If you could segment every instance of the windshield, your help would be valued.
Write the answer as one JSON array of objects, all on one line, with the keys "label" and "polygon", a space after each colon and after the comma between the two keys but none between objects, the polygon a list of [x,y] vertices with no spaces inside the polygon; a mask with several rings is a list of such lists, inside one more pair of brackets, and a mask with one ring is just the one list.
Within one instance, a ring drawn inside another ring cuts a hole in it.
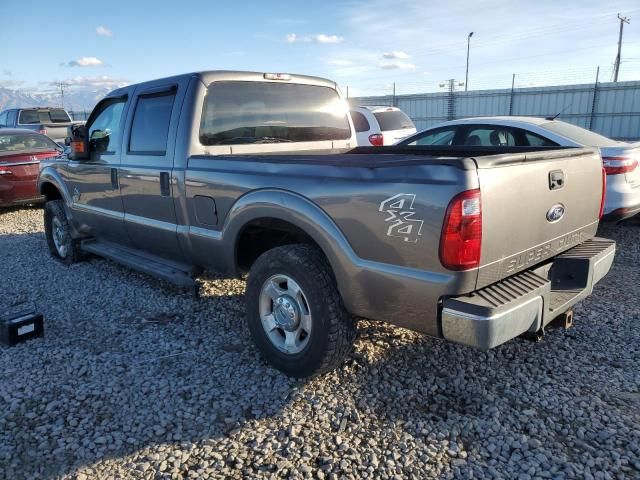
[{"label": "windshield", "polygon": [[71,121],[66,111],[62,109],[45,109],[41,110],[21,110],[19,117],[18,124],[39,124],[62,123],[68,123]]},{"label": "windshield", "polygon": [[415,125],[407,115],[401,111],[397,110],[393,110],[391,111],[377,112],[373,114],[377,120],[382,132],[388,131],[406,129],[415,128]]},{"label": "windshield", "polygon": [[222,145],[262,143],[301,142],[350,139],[351,132],[346,105],[340,98],[335,89],[319,86],[269,82],[215,82],[209,86],[203,110],[200,127],[200,140],[203,145]]},{"label": "windshield", "polygon": [[35,133],[3,134],[0,131],[0,153],[13,152],[25,152],[35,150],[60,150],[60,147],[46,136]]},{"label": "windshield", "polygon": [[575,125],[560,121],[550,121],[539,126],[541,127],[569,139],[581,145],[593,147],[600,147],[613,146],[619,142]]}]

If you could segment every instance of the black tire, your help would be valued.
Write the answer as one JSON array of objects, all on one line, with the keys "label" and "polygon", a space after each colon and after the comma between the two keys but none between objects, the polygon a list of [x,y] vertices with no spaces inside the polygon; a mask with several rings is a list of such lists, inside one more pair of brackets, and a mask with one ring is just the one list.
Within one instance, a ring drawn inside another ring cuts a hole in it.
[{"label": "black tire", "polygon": [[[84,255],[80,245],[80,240],[74,239],[71,234],[71,229],[65,212],[63,200],[51,200],[45,204],[44,211],[44,221],[46,241],[50,252],[53,257],[65,265],[69,265],[84,259]],[[56,218],[59,223],[62,234],[61,233],[61,240],[66,249],[63,256],[56,246],[53,236],[54,234],[54,221]]]},{"label": "black tire", "polygon": [[[331,370],[343,363],[352,350],[357,331],[356,319],[344,308],[331,267],[322,252],[310,245],[296,244],[273,248],[260,256],[251,267],[247,282],[246,298],[248,327],[253,340],[268,363],[290,376],[298,378],[315,376]],[[264,283],[274,275],[288,275],[303,289],[312,319],[312,327],[306,347],[300,352],[293,354],[285,353],[274,346],[262,325],[260,314],[260,296]]]}]

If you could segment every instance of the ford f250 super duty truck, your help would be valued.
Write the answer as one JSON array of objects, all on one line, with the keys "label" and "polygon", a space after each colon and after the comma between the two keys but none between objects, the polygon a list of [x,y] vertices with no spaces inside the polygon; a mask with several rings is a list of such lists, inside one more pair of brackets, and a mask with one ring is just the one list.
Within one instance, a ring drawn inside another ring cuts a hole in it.
[{"label": "ford f250 super duty truck", "polygon": [[73,128],[70,158],[43,162],[38,187],[46,197],[45,218],[46,237],[52,256],[69,265],[88,251],[186,287],[196,286],[193,276],[206,269],[237,277],[247,273],[246,320],[253,339],[268,362],[292,376],[305,377],[337,366],[351,351],[358,316],[382,320],[454,342],[488,350],[526,332],[536,334],[590,293],[608,271],[614,258],[615,242],[594,237],[603,205],[604,179],[600,155],[593,149],[445,147],[388,147],[354,150],[355,134],[346,105],[333,81],[297,75],[214,71],[182,75],[134,85],[113,91],[96,106],[85,126]]}]

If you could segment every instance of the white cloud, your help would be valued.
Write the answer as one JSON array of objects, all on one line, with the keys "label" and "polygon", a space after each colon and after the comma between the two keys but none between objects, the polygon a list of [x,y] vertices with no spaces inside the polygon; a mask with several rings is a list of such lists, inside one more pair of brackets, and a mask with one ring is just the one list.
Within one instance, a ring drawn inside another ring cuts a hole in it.
[{"label": "white cloud", "polygon": [[301,42],[310,43],[335,44],[343,42],[344,39],[345,38],[337,35],[317,34],[300,36],[294,33],[286,34],[286,41],[289,43]]},{"label": "white cloud", "polygon": [[312,37],[313,41],[314,41],[318,43],[330,43],[334,44],[337,43],[341,43],[344,39],[345,38],[335,35],[318,34]]},{"label": "white cloud", "polygon": [[403,51],[390,51],[392,52],[387,52],[383,53],[382,57],[386,59],[407,59],[411,57],[408,54]]},{"label": "white cloud", "polygon": [[95,57],[82,57],[76,60],[70,61],[65,65],[72,67],[90,67],[101,66],[105,64],[99,59]]},{"label": "white cloud", "polygon": [[8,70],[4,69],[6,70],[3,70],[3,74],[7,76],[12,76],[12,71]]},{"label": "white cloud", "polygon": [[[105,75],[100,75],[98,76],[78,76],[62,80],[63,83],[70,87],[89,88],[94,88],[105,87],[111,89],[113,89],[128,85],[129,81],[122,78],[116,78]],[[50,85],[56,86],[60,82],[56,81],[54,82],[50,82]]]},{"label": "white cloud", "polygon": [[379,68],[386,70],[413,70],[417,67],[415,65],[409,62],[402,62],[382,62],[378,64]]},{"label": "white cloud", "polygon": [[101,36],[106,36],[111,37],[113,34],[111,30],[104,26],[100,25],[101,26],[96,27],[96,33]]}]

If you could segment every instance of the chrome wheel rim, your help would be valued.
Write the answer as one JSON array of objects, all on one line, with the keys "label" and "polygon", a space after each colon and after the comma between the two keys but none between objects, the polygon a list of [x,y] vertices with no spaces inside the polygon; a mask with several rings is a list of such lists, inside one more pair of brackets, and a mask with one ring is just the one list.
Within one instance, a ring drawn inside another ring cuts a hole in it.
[{"label": "chrome wheel rim", "polygon": [[301,352],[307,345],[310,338],[312,327],[312,319],[308,301],[302,289],[291,277],[281,274],[271,276],[265,281],[261,289],[259,303],[259,312],[262,325],[265,332],[271,343],[280,351],[287,354],[295,354]]},{"label": "chrome wheel rim", "polygon": [[54,216],[52,222],[52,234],[53,240],[56,250],[58,254],[61,258],[66,258],[68,252],[68,248],[66,240],[66,234],[61,222],[58,217]]}]

